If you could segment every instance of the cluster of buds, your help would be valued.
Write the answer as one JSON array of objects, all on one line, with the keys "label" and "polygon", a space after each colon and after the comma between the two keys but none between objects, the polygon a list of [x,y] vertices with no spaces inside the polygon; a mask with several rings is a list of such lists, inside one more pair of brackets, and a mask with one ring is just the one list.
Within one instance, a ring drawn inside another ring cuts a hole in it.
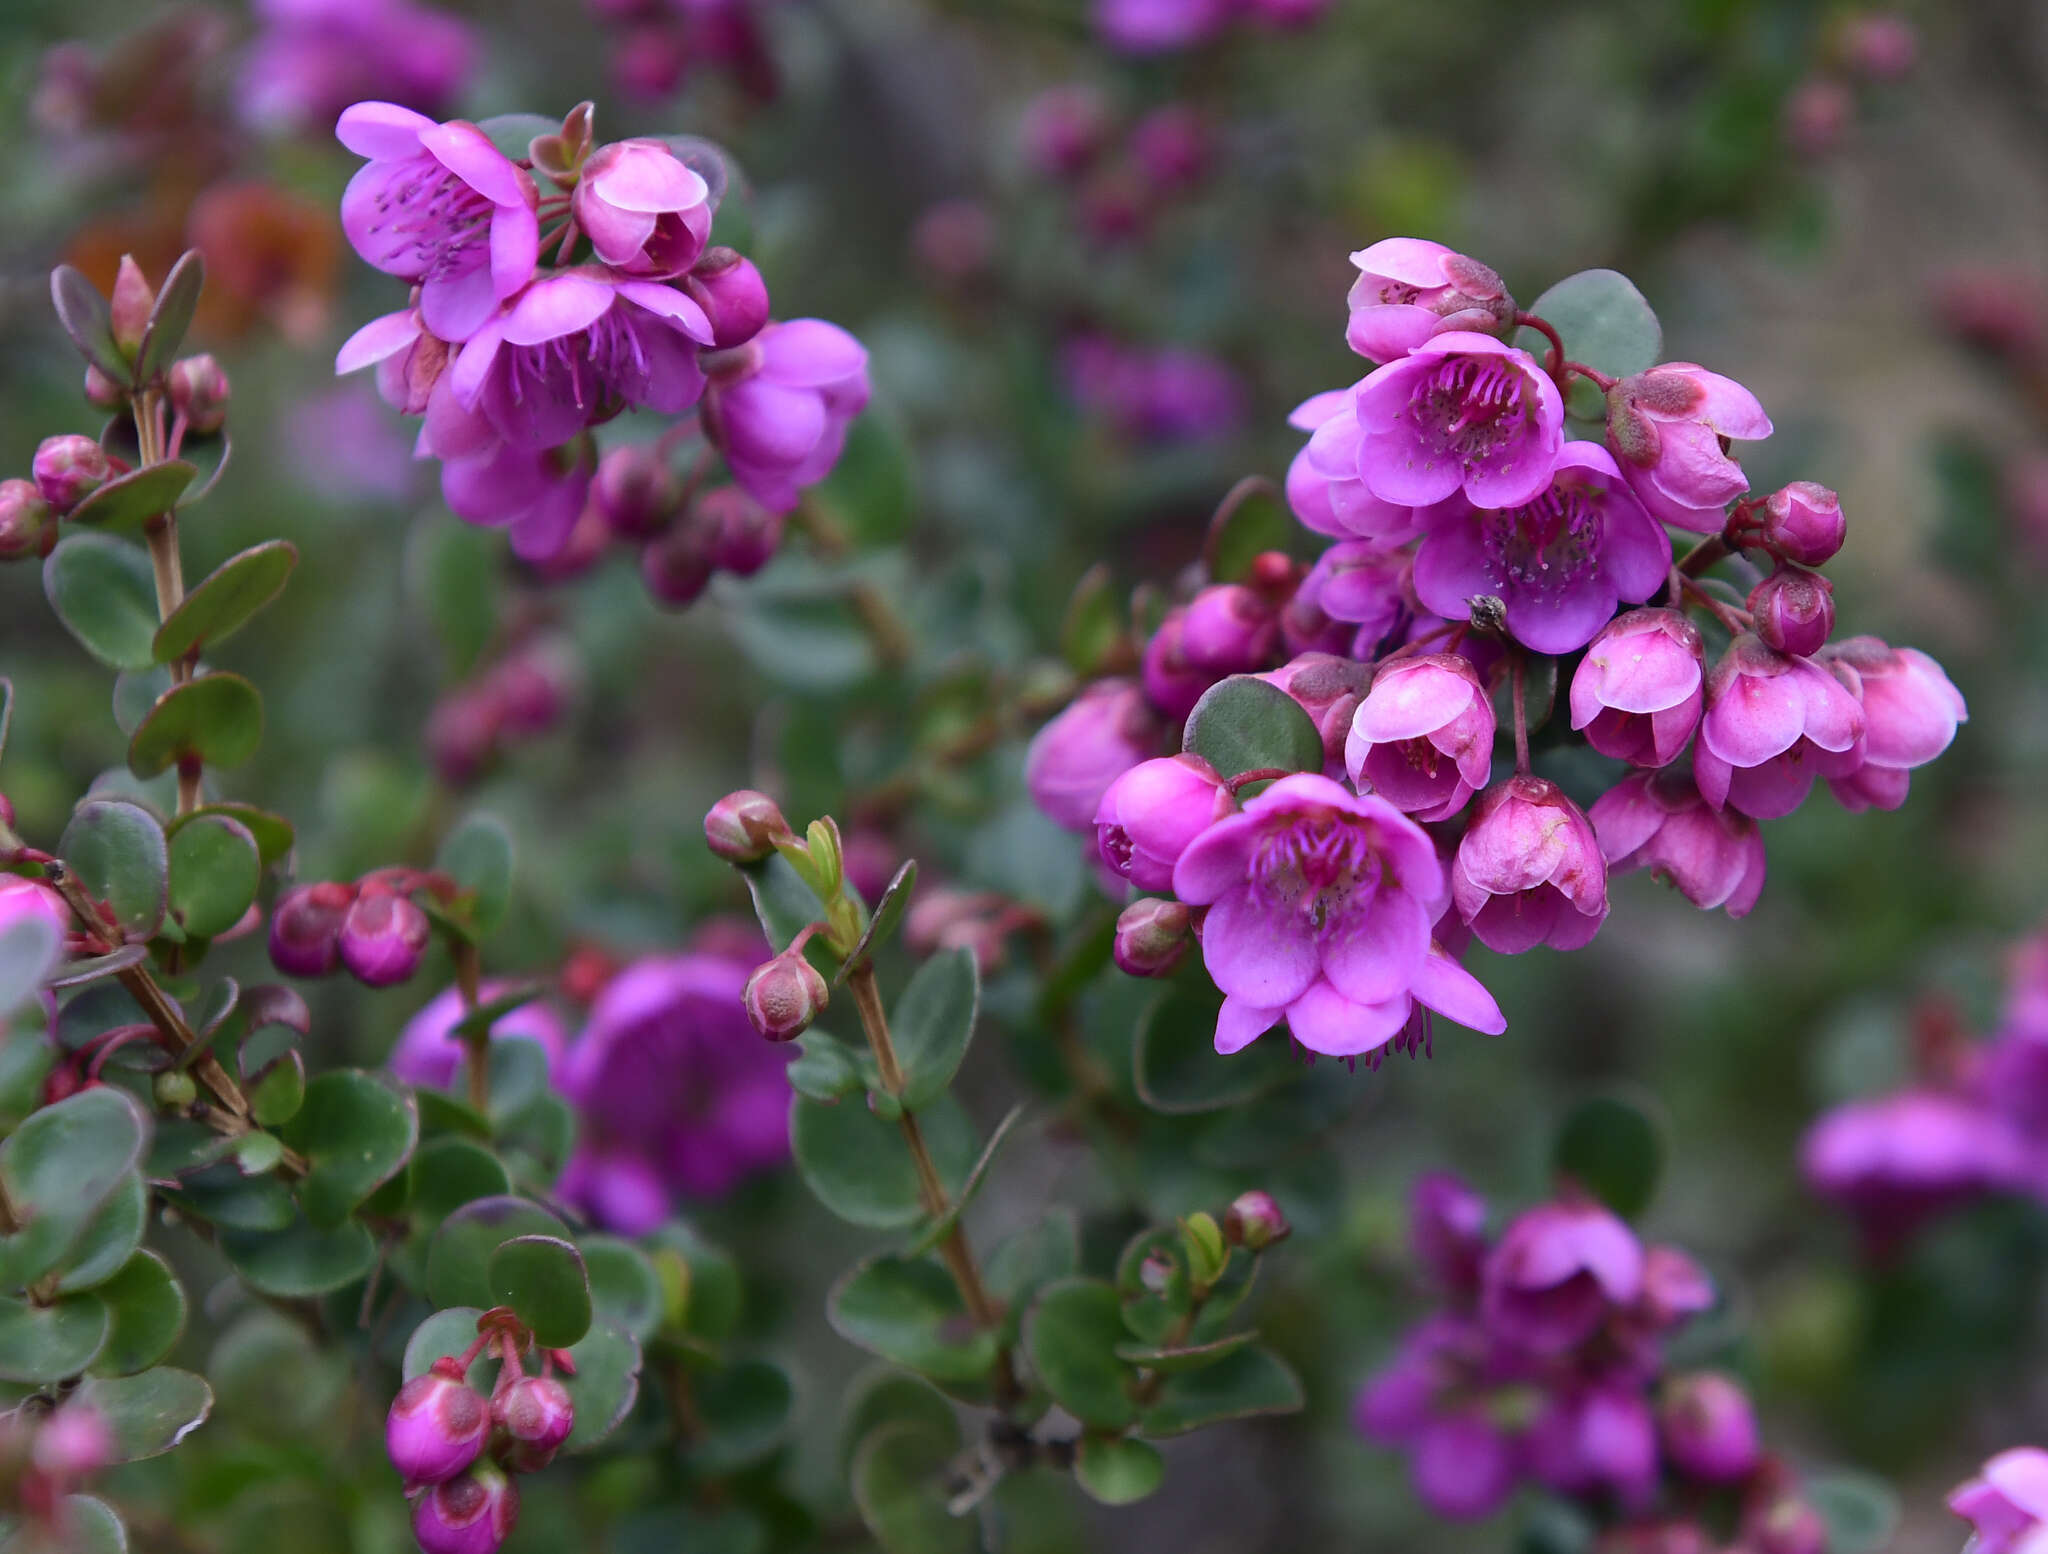
[{"label": "cluster of buds", "polygon": [[[520,1354],[534,1351],[533,1341],[506,1308],[495,1308],[478,1317],[479,1338],[462,1356],[444,1355],[402,1387],[388,1411],[386,1450],[414,1503],[413,1528],[423,1554],[494,1554],[514,1529],[519,1511],[519,1494],[511,1476],[545,1469],[575,1428],[573,1398],[554,1374],[557,1367],[574,1374],[566,1352],[539,1349],[540,1374],[524,1374]],[[470,1371],[487,1351],[501,1361],[497,1382],[487,1399],[469,1384]]]},{"label": "cluster of buds", "polygon": [[599,460],[589,500],[604,542],[634,547],[638,552],[643,580],[653,599],[678,609],[695,602],[718,572],[748,578],[772,560],[782,541],[786,512],[767,508],[738,483],[699,489],[708,455],[700,453],[686,473],[678,473],[667,440],[614,447]]},{"label": "cluster of buds", "polygon": [[428,753],[443,781],[458,788],[472,783],[502,750],[540,737],[556,726],[574,696],[580,677],[571,645],[562,637],[543,637],[521,644],[482,672],[445,694],[434,708],[423,731]]},{"label": "cluster of buds", "polygon": [[[785,514],[834,467],[869,393],[865,350],[845,331],[817,319],[771,321],[766,284],[749,260],[708,240],[726,177],[722,158],[698,145],[683,154],[659,138],[598,143],[588,102],[513,158],[474,123],[437,122],[391,103],[364,102],[340,115],[338,138],[366,161],[341,201],[344,232],[365,262],[415,286],[408,306],[361,328],[338,353],[338,372],[374,367],[379,391],[393,407],[424,420],[418,451],[441,460],[443,499],[465,521],[508,529],[515,554],[542,567],[578,550],[577,533],[605,527],[647,546],[646,572],[664,599],[694,594],[716,562],[743,571],[742,554],[772,554],[775,526],[757,510],[737,510],[741,493],[766,514]],[[630,409],[681,418],[672,437],[701,434],[705,452],[678,491],[636,453],[618,459],[594,510],[591,491],[599,468],[593,430]],[[717,454],[739,491],[695,502],[705,515],[682,517]]]},{"label": "cluster of buds", "polygon": [[1244,420],[1245,394],[1237,375],[1226,363],[1201,351],[1174,347],[1152,349],[1091,332],[1073,337],[1062,347],[1062,369],[1070,393],[1079,407],[1126,441],[1149,444],[1206,442],[1235,435]]},{"label": "cluster of buds", "polygon": [[770,102],[779,90],[779,77],[761,14],[766,0],[692,0],[681,5],[671,0],[585,0],[591,17],[611,33],[610,66],[612,79],[627,97],[654,104],[672,98],[692,72],[711,67],[731,80],[736,87],[756,102]]},{"label": "cluster of buds", "polygon": [[[1315,396],[1292,417],[1310,435],[1285,482],[1295,517],[1331,542],[1311,567],[1272,551],[1169,608],[1137,652],[1139,676],[1096,681],[1037,735],[1027,756],[1026,785],[1050,819],[1093,838],[1101,866],[1121,884],[1173,898],[1131,905],[1118,935],[1119,963],[1141,974],[1170,970],[1192,934],[1223,999],[1216,1046],[1230,1053],[1281,1021],[1309,1051],[1353,1059],[1427,1045],[1430,1010],[1486,1033],[1506,1025],[1495,1000],[1458,962],[1473,937],[1499,953],[1584,947],[1607,919],[1609,874],[1652,869],[1700,908],[1744,915],[1762,890],[1766,862],[1758,822],[1790,815],[1822,777],[1847,809],[1898,808],[1913,770],[1942,753],[1966,715],[1963,700],[1931,657],[1865,636],[1833,641],[1833,597],[1816,568],[1839,550],[1845,529],[1835,494],[1806,481],[1754,500],[1729,440],[1767,437],[1772,425],[1751,393],[1691,363],[1663,364],[1619,380],[1569,360],[1555,343],[1546,366],[1507,339],[1517,325],[1556,332],[1519,309],[1491,269],[1431,241],[1392,238],[1355,255],[1347,343],[1378,366],[1352,387]],[[1225,679],[1251,674],[1286,693],[1307,716],[1323,746],[1320,770],[1220,773],[1186,746],[1198,702]],[[1568,714],[1542,733],[1626,765],[1588,813],[1533,767],[1530,731],[1547,720],[1550,695],[1529,685],[1569,685]],[[1772,564],[1742,609],[1699,576],[1745,550]],[[1567,440],[1562,407],[1577,379],[1605,398],[1606,442]],[[1672,529],[1704,537],[1674,564]]]},{"label": "cluster of buds", "polygon": [[354,882],[321,882],[291,887],[274,904],[269,925],[269,953],[274,966],[285,975],[317,979],[345,970],[365,986],[379,989],[408,981],[417,971],[433,934],[433,922],[417,897],[446,901],[454,896],[454,886],[446,877],[401,867],[376,870]]},{"label": "cluster of buds", "polygon": [[1867,11],[1844,14],[1823,36],[1821,51],[1812,71],[1793,88],[1783,104],[1783,129],[1788,144],[1801,155],[1817,159],[1838,149],[1856,117],[1859,86],[1895,84],[1911,73],[1919,57],[1919,30],[1904,16],[1891,12]]},{"label": "cluster of buds", "polygon": [[1111,245],[1141,238],[1178,203],[1201,188],[1215,171],[1217,152],[1213,130],[1197,109],[1177,102],[1158,106],[1127,126],[1120,123],[1101,92],[1086,84],[1072,83],[1045,89],[1027,104],[1020,125],[1021,152],[1030,172],[1072,195],[1074,219],[1082,232],[1094,241]]},{"label": "cluster of buds", "polygon": [[[119,1460],[114,1432],[99,1412],[82,1400],[64,1402],[51,1411],[43,1399],[33,1399],[0,1418],[0,1510],[34,1528],[26,1541],[32,1546],[71,1547],[67,1500],[82,1489],[88,1481]],[[37,1531],[48,1537],[48,1544],[38,1544]]]},{"label": "cluster of buds", "polygon": [[1094,0],[1093,17],[1097,32],[1110,47],[1127,54],[1150,55],[1201,47],[1221,39],[1235,23],[1246,22],[1277,30],[1298,30],[1314,24],[1329,8],[1332,0]]},{"label": "cluster of buds", "polygon": [[[1681,1549],[1732,1554],[1824,1554],[1825,1528],[1781,1464],[1764,1452],[1753,1407],[1740,1382],[1718,1370],[1671,1371],[1664,1358],[1667,1341],[1715,1300],[1711,1282],[1691,1257],[1671,1246],[1646,1246],[1608,1209],[1572,1191],[1525,1212],[1489,1240],[1485,1203],[1453,1176],[1432,1174],[1416,1184],[1411,1207],[1411,1243],[1436,1308],[1357,1395],[1354,1420],[1368,1440],[1408,1452],[1411,1478],[1420,1497],[1440,1516],[1463,1519],[1489,1516],[1525,1481],[1578,1502],[1604,1524],[1601,1554]],[[1713,1540],[1696,1518],[1714,1497],[1731,1501],[1739,1531],[1732,1546]]]},{"label": "cluster of buds", "polygon": [[921,958],[951,949],[966,948],[972,952],[984,978],[1007,964],[1011,935],[1044,930],[1047,924],[1042,910],[998,892],[963,889],[942,885],[921,890],[904,917],[903,931],[906,947]]}]

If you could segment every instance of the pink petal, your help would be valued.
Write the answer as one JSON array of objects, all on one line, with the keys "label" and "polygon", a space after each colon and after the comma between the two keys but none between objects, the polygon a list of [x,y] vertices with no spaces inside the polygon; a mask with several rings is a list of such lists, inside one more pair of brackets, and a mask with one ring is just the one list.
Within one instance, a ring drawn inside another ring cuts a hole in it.
[{"label": "pink petal", "polygon": [[504,320],[501,316],[488,322],[465,342],[445,377],[457,399],[466,407],[474,410],[504,337]]},{"label": "pink petal", "polygon": [[1370,361],[1387,362],[1400,359],[1430,339],[1443,325],[1443,320],[1430,309],[1411,304],[1373,304],[1353,307],[1347,323],[1346,342],[1353,351]]},{"label": "pink petal", "polygon": [[1317,394],[1302,402],[1288,415],[1288,424],[1298,430],[1312,432],[1332,417],[1348,409],[1350,405],[1351,389],[1338,389]]},{"label": "pink petal", "polygon": [[1382,1046],[1405,1026],[1413,1003],[1405,991],[1383,1002],[1361,1003],[1346,998],[1326,980],[1318,979],[1285,1009],[1289,1028],[1296,1040],[1311,1051],[1337,1057],[1357,1056]]},{"label": "pink petal", "polygon": [[1182,854],[1174,869],[1173,892],[1182,901],[1196,906],[1216,902],[1227,893],[1244,887],[1253,848],[1265,825],[1255,816],[1238,814],[1211,826],[1192,842]]},{"label": "pink petal", "polygon": [[1421,902],[1407,892],[1380,890],[1362,912],[1354,910],[1326,925],[1320,941],[1320,965],[1327,981],[1353,1002],[1372,1004],[1392,999],[1409,988],[1426,954],[1430,938],[1430,918]]},{"label": "pink petal", "polygon": [[502,336],[508,344],[523,346],[541,344],[587,329],[613,306],[618,295],[613,287],[585,275],[564,273],[536,282],[514,301],[505,317]]},{"label": "pink petal", "polygon": [[1202,929],[1203,959],[1213,980],[1225,994],[1264,1007],[1285,1006],[1301,995],[1318,976],[1318,952],[1309,923],[1294,914],[1274,911],[1270,905],[1254,900],[1250,889],[1241,887],[1213,905]]},{"label": "pink petal", "polygon": [[452,343],[467,342],[496,312],[499,299],[488,270],[481,266],[452,275],[431,277],[421,286],[420,313],[428,331],[439,338]]},{"label": "pink petal", "polygon": [[526,204],[531,184],[522,178],[519,169],[474,126],[457,120],[433,126],[420,132],[420,144],[446,167],[486,199],[497,205]]},{"label": "pink petal", "polygon": [[514,295],[532,279],[538,258],[539,238],[538,220],[534,212],[523,205],[499,206],[493,214],[490,237],[490,273],[496,297],[502,299]]},{"label": "pink petal", "polygon": [[616,290],[630,302],[670,324],[702,345],[711,345],[714,333],[709,320],[699,304],[683,293],[671,287],[647,281],[627,281],[619,284]]},{"label": "pink petal", "polygon": [[1432,240],[1404,237],[1383,239],[1351,254],[1349,262],[1361,272],[1360,285],[1377,276],[1411,287],[1433,289],[1448,284],[1444,261],[1453,256],[1454,250]]},{"label": "pink petal", "polygon": [[411,309],[404,309],[372,320],[352,334],[336,354],[335,369],[337,376],[352,373],[409,348],[419,339],[420,323]]},{"label": "pink petal", "polygon": [[788,386],[825,388],[865,373],[868,353],[850,333],[821,319],[795,319],[773,325],[759,336],[764,360],[763,373]]},{"label": "pink petal", "polygon": [[346,148],[360,156],[377,160],[397,160],[420,155],[422,133],[436,127],[435,121],[415,111],[390,102],[370,101],[356,103],[343,111],[336,124],[336,136]]},{"label": "pink petal", "polygon": [[1466,711],[1479,690],[1451,671],[1432,665],[1407,668],[1397,664],[1380,674],[1354,716],[1354,731],[1375,744],[1417,738],[1444,726]]},{"label": "pink petal", "polygon": [[1603,571],[1592,571],[1561,593],[1545,599],[1511,584],[1506,594],[1508,628],[1516,639],[1539,654],[1562,655],[1585,645],[1614,614],[1617,598],[1611,578]]},{"label": "pink petal", "polygon": [[1412,989],[1414,1000],[1462,1026],[1484,1034],[1497,1035],[1506,1031],[1506,1020],[1495,999],[1479,980],[1449,956],[1432,946],[1417,972]]},{"label": "pink petal", "polygon": [[1427,536],[1417,554],[1412,577],[1416,595],[1431,612],[1450,620],[1464,619],[1469,613],[1469,599],[1478,595],[1496,593],[1497,587],[1476,520],[1457,520],[1436,529]]},{"label": "pink petal", "polygon": [[1702,726],[1702,742],[1718,756],[1737,767],[1753,767],[1789,749],[1805,730],[1806,708],[1801,686],[1786,674],[1772,677],[1738,674],[1722,695],[1706,711]]},{"label": "pink petal", "polygon": [[628,211],[656,214],[678,211],[703,203],[710,192],[703,178],[674,156],[669,148],[656,142],[626,142],[627,151],[599,173],[593,184],[604,202]]},{"label": "pink petal", "polygon": [[1262,1008],[1235,998],[1226,998],[1220,1010],[1214,1040],[1215,1050],[1222,1055],[1234,1054],[1276,1024],[1283,1011],[1278,1008]]}]

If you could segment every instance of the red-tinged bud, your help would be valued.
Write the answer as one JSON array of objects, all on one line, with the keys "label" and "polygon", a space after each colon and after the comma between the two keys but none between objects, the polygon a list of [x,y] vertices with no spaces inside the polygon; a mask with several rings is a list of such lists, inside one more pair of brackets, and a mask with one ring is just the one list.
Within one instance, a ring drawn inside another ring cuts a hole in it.
[{"label": "red-tinged bud", "polygon": [[47,438],[40,444],[34,457],[32,471],[35,485],[47,502],[59,513],[66,513],[103,484],[111,475],[111,464],[105,452],[95,440],[79,433]]},{"label": "red-tinged bud", "polygon": [[1757,1463],[1761,1448],[1756,1417],[1746,1392],[1731,1378],[1718,1372],[1704,1371],[1675,1377],[1667,1382],[1659,1404],[1659,1425],[1666,1454],[1677,1470],[1694,1479],[1709,1483],[1733,1483],[1747,1476]]},{"label": "red-tinged bud", "polygon": [[793,839],[794,834],[773,798],[754,790],[736,790],[717,801],[705,815],[706,842],[716,855],[735,864],[755,863],[771,854],[777,842]]},{"label": "red-tinged bud", "polygon": [[769,512],[736,484],[708,491],[696,504],[696,518],[709,532],[709,558],[714,569],[749,577],[761,570],[780,548],[786,515]]},{"label": "red-tinged bud", "polygon": [[520,1499],[515,1485],[496,1467],[485,1461],[459,1477],[437,1485],[419,1498],[414,1511],[413,1530],[423,1554],[496,1554],[517,1524]]},{"label": "red-tinged bud", "polygon": [[132,360],[138,352],[156,303],[156,294],[132,255],[124,254],[121,258],[110,301],[112,332],[116,344],[125,356]]},{"label": "red-tinged bud", "polygon": [[329,975],[339,968],[339,939],[342,923],[355,899],[357,889],[349,883],[325,882],[292,889],[279,899],[272,912],[269,933],[270,957],[278,970],[288,975],[311,978]]},{"label": "red-tinged bud", "polygon": [[743,991],[743,1007],[752,1026],[767,1040],[778,1042],[790,1040],[804,1032],[828,1005],[829,990],[822,976],[798,951],[782,953],[755,969]]},{"label": "red-tinged bud", "polygon": [[95,365],[89,363],[85,370],[83,385],[84,397],[96,407],[110,410],[119,409],[127,404],[128,390]]},{"label": "red-tinged bud", "polygon": [[1808,657],[1825,645],[1832,631],[1835,618],[1831,584],[1820,574],[1789,563],[1781,563],[1775,572],[1757,585],[1747,602],[1755,618],[1755,631],[1766,645],[1778,651]]},{"label": "red-tinged bud", "polygon": [[493,1409],[461,1376],[459,1363],[446,1356],[426,1372],[405,1383],[394,1400],[387,1415],[386,1440],[388,1457],[409,1486],[440,1484],[464,1472],[480,1455],[493,1423]]},{"label": "red-tinged bud", "polygon": [[0,481],[0,562],[45,556],[54,548],[58,531],[57,516],[34,483],[19,478]]},{"label": "red-tinged bud", "polygon": [[225,424],[231,392],[228,376],[211,354],[200,354],[175,361],[167,374],[167,385],[172,409],[184,418],[190,431],[195,435],[208,436],[219,432]]},{"label": "red-tinged bud", "polygon": [[532,1472],[546,1466],[575,1427],[574,1404],[565,1386],[551,1377],[508,1377],[501,1380],[490,1402],[490,1420],[510,1437],[513,1446],[507,1464],[516,1472]]},{"label": "red-tinged bud", "polygon": [[409,898],[378,881],[363,886],[341,923],[337,949],[341,964],[368,987],[386,987],[407,981],[416,971],[432,934],[431,924],[424,911]]},{"label": "red-tinged bud", "polygon": [[647,589],[657,602],[678,608],[687,607],[700,597],[710,582],[713,570],[710,554],[710,536],[694,523],[676,523],[644,545],[641,554],[641,573]]},{"label": "red-tinged bud", "polygon": [[1179,901],[1147,897],[1126,907],[1117,920],[1112,952],[1118,967],[1130,976],[1157,977],[1169,974],[1183,959],[1192,941],[1190,908]]},{"label": "red-tinged bud", "polygon": [[1259,1252],[1287,1238],[1292,1229],[1276,1201],[1266,1192],[1254,1190],[1242,1194],[1234,1200],[1224,1216],[1223,1229],[1226,1241],[1233,1245],[1241,1245],[1253,1252]]},{"label": "red-tinged bud", "polygon": [[765,281],[753,263],[729,247],[719,246],[708,249],[683,281],[684,290],[701,306],[712,324],[715,348],[726,349],[748,342],[769,322],[770,300]]},{"label": "red-tinged bud", "polygon": [[1845,521],[1837,493],[1815,482],[1801,481],[1790,483],[1767,498],[1759,515],[1762,542],[1783,559],[1809,567],[1822,565],[1840,551],[1845,537]]},{"label": "red-tinged bud", "polygon": [[653,444],[643,443],[612,448],[600,460],[592,481],[591,498],[611,530],[622,539],[643,539],[656,533],[677,513],[681,497],[680,483],[666,459]]}]

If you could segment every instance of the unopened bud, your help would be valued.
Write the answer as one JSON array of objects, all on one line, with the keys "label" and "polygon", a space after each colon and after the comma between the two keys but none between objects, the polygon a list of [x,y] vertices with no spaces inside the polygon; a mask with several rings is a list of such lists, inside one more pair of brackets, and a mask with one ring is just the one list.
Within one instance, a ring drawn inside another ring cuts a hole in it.
[{"label": "unopened bud", "polygon": [[522,1377],[502,1379],[490,1402],[491,1421],[511,1438],[512,1449],[508,1462],[514,1471],[527,1472],[546,1466],[573,1430],[575,1419],[573,1402],[565,1386],[551,1377]]},{"label": "unopened bud", "polygon": [[1223,1227],[1226,1240],[1233,1245],[1241,1245],[1253,1252],[1261,1251],[1286,1238],[1291,1232],[1291,1227],[1275,1199],[1264,1191],[1253,1190],[1240,1195],[1232,1203],[1226,1213]]},{"label": "unopened bud", "polygon": [[297,977],[318,977],[331,974],[340,966],[338,941],[342,923],[357,894],[354,886],[346,883],[324,882],[292,889],[279,898],[273,910],[269,930],[269,952],[274,965],[280,972]]},{"label": "unopened bud", "polygon": [[231,391],[227,375],[211,354],[200,354],[175,361],[168,372],[168,393],[174,411],[185,418],[189,430],[195,435],[206,436],[218,433],[225,424]]},{"label": "unopened bud", "polygon": [[757,790],[736,790],[717,801],[705,815],[706,842],[716,855],[732,863],[752,863],[769,856],[778,841],[792,839],[794,834],[775,801]]},{"label": "unopened bud", "polygon": [[1792,1494],[1783,1494],[1767,1508],[1748,1542],[1760,1554],[1826,1554],[1830,1538],[1825,1521],[1808,1502]]},{"label": "unopened bud", "polygon": [[1114,961],[1126,974],[1141,977],[1166,976],[1183,959],[1192,940],[1190,908],[1178,901],[1148,896],[1127,906],[1117,920],[1113,944]]},{"label": "unopened bud", "polygon": [[709,584],[713,569],[710,557],[709,535],[693,522],[676,523],[649,541],[641,551],[641,575],[650,594],[660,603],[682,609],[695,602]]},{"label": "unopened bud", "polygon": [[407,981],[418,968],[432,933],[430,920],[415,902],[380,882],[362,888],[341,923],[337,950],[341,964],[368,987],[385,987]]},{"label": "unopened bud", "polygon": [[1837,492],[1814,482],[1798,480],[1769,495],[1760,514],[1762,542],[1783,559],[1807,566],[1820,566],[1840,551],[1845,537],[1845,521]]},{"label": "unopened bud", "polygon": [[182,1111],[197,1099],[197,1087],[189,1073],[179,1069],[169,1069],[157,1075],[153,1085],[154,1098],[160,1107],[173,1111]]},{"label": "unopened bud", "polygon": [[1820,574],[1789,563],[1782,563],[1775,572],[1755,586],[1747,602],[1754,616],[1757,635],[1775,651],[1808,657],[1824,646],[1835,624],[1831,584]]},{"label": "unopened bud", "polygon": [[769,322],[770,296],[759,270],[736,250],[720,245],[707,250],[683,281],[684,288],[706,313],[713,330],[715,349],[726,349],[748,342]]},{"label": "unopened bud", "polygon": [[67,512],[104,483],[111,475],[111,465],[106,453],[94,439],[80,434],[66,434],[45,439],[38,447],[32,465],[33,478],[38,491],[58,513]]},{"label": "unopened bud", "polygon": [[478,1462],[469,1472],[433,1487],[416,1501],[412,1528],[423,1554],[496,1554],[516,1525],[520,1502],[515,1484],[490,1462]]},{"label": "unopened bud", "polygon": [[480,1455],[493,1423],[491,1407],[461,1376],[459,1365],[452,1357],[444,1357],[426,1372],[405,1383],[388,1410],[386,1432],[387,1455],[409,1486],[444,1483],[467,1469]]},{"label": "unopened bud", "polygon": [[676,514],[680,501],[680,484],[668,461],[651,442],[614,447],[601,457],[592,482],[591,497],[610,529],[624,539],[643,539],[656,533]]},{"label": "unopened bud", "polygon": [[83,392],[88,402],[99,408],[111,410],[123,407],[129,398],[127,389],[100,369],[97,365],[88,364],[84,373]]},{"label": "unopened bud", "polygon": [[780,547],[786,516],[769,512],[736,484],[714,489],[700,498],[696,504],[698,520],[706,526],[710,537],[709,556],[713,568],[740,576],[752,576],[769,562]]},{"label": "unopened bud", "polygon": [[828,1004],[829,990],[821,974],[798,952],[785,952],[757,967],[744,987],[743,1006],[751,1024],[760,1035],[773,1042],[787,1041],[803,1033]]},{"label": "unopened bud", "polygon": [[28,480],[15,478],[0,481],[0,562],[46,556],[56,543],[58,525],[55,513],[36,486]]},{"label": "unopened bud", "polygon": [[116,344],[123,354],[132,360],[138,352],[156,303],[156,294],[133,256],[125,254],[121,258],[110,301],[112,333]]},{"label": "unopened bud", "polygon": [[1748,1396],[1736,1382],[1722,1373],[1706,1371],[1677,1376],[1667,1381],[1659,1406],[1659,1425],[1666,1454],[1679,1471],[1691,1478],[1710,1483],[1732,1483],[1745,1477],[1755,1467],[1760,1449],[1757,1421]]},{"label": "unopened bud", "polygon": [[36,1433],[30,1455],[35,1467],[47,1476],[64,1484],[75,1484],[103,1470],[116,1460],[117,1443],[105,1418],[87,1402],[73,1401],[58,1409]]}]

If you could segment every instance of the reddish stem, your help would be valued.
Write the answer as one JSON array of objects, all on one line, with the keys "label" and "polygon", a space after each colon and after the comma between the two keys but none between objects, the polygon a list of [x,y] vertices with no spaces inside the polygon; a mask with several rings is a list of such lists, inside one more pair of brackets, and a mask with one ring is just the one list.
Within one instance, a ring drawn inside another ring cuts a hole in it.
[{"label": "reddish stem", "polygon": [[1234,796],[1244,787],[1257,782],[1275,780],[1296,774],[1288,769],[1274,768],[1258,768],[1242,772],[1226,780],[1227,790]]},{"label": "reddish stem", "polygon": [[1516,652],[1512,664],[1512,694],[1517,772],[1521,777],[1530,773],[1530,759],[1526,713],[1524,701],[1526,663],[1523,655]]},{"label": "reddish stem", "polygon": [[1547,354],[1546,369],[1562,395],[1567,390],[1566,370],[1567,366],[1562,339],[1554,326],[1540,316],[1521,310],[1516,316],[1516,323],[1536,330],[1545,336],[1550,343],[1550,349]]}]

